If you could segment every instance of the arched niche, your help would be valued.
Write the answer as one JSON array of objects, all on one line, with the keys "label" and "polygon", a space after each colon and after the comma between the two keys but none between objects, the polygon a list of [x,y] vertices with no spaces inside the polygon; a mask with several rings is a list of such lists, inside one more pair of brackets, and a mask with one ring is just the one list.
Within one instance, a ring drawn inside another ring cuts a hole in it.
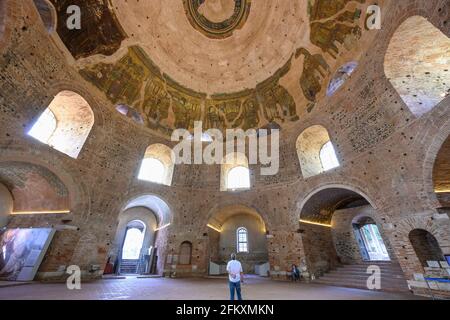
[{"label": "arched niche", "polygon": [[412,246],[413,247],[417,257],[421,263],[423,267],[428,267],[428,261],[435,261],[439,262],[444,260],[444,256],[442,251],[436,238],[429,232],[425,230],[421,229],[413,229],[409,234],[409,239]]},{"label": "arched niche", "polygon": [[48,107],[40,116],[28,131],[28,135],[43,143],[48,145],[56,150],[76,159],[81,151],[85,143],[94,124],[94,114],[88,102],[80,95],[72,91],[65,90],[57,94]]},{"label": "arched niche", "polygon": [[424,17],[418,16],[412,16],[402,23],[398,28],[390,41],[384,60],[384,66],[385,74],[404,102],[415,116],[419,117],[431,110],[444,99],[450,95],[450,39]]},{"label": "arched niche", "polygon": [[191,265],[192,257],[192,253],[193,247],[192,243],[188,241],[185,241],[181,243],[179,253],[179,261],[178,261],[180,265]]},{"label": "arched niche", "polygon": [[163,144],[153,144],[146,149],[140,168],[138,178],[139,180],[143,180],[159,184],[170,186],[172,183],[173,174],[175,166],[174,159],[175,159],[173,151],[167,146]]},{"label": "arched niche", "polygon": [[[318,175],[326,171],[339,166],[339,162],[336,155],[334,146],[331,142],[329,134],[327,129],[320,125],[314,125],[304,130],[299,136],[296,143],[296,147],[299,160],[304,179]],[[329,158],[333,161],[328,165],[329,160],[324,158],[324,148],[327,148],[327,158]],[[327,165],[325,167],[325,161],[327,161]]]},{"label": "arched niche", "polygon": [[433,169],[433,180],[435,193],[436,193],[438,198],[441,203],[442,207],[450,207],[450,137],[447,137],[444,143],[440,149],[436,158]]},{"label": "arched niche", "polygon": [[10,192],[6,186],[1,183],[0,184],[0,229],[6,226],[7,225],[11,215],[13,211],[13,198]]},{"label": "arched niche", "polygon": [[[266,276],[269,269],[269,255],[267,245],[267,236],[266,223],[260,214],[255,210],[244,206],[237,205],[233,206],[227,206],[215,211],[209,219],[207,224],[209,228],[208,234],[209,238],[209,247],[210,261],[212,261],[212,266],[218,266],[218,273],[224,273],[224,267],[229,260],[232,253],[237,253],[238,258],[244,267],[244,272],[257,275]],[[240,251],[238,247],[238,230],[245,229],[247,233],[246,250]]]},{"label": "arched niche", "polygon": [[23,162],[0,162],[0,183],[6,186],[14,199],[13,204],[14,208],[13,215],[24,214],[30,214],[69,213],[71,209],[70,197],[68,189],[58,176],[46,168],[39,165]]}]

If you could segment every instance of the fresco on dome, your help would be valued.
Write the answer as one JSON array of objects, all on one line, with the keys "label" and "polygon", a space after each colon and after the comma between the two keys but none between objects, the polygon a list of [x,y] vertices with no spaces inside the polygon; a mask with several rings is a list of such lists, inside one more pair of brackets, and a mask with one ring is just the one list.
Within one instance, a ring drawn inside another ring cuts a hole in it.
[{"label": "fresco on dome", "polygon": [[[93,59],[91,63],[84,63],[79,66],[79,71],[83,78],[98,88],[114,105],[121,104],[129,105],[140,113],[147,127],[169,136],[174,128],[192,129],[194,121],[202,120],[206,128],[218,128],[222,130],[229,128],[259,129],[274,121],[281,126],[298,121],[304,115],[313,111],[319,99],[325,96],[331,74],[341,66],[336,65],[336,60],[342,53],[356,49],[363,32],[365,0],[308,0],[308,13],[310,29],[310,39],[298,48],[283,66],[269,78],[252,88],[237,92],[216,93],[209,96],[205,93],[197,92],[179,84],[152,62],[146,51],[138,45],[129,47],[126,53],[114,59]],[[119,26],[109,28],[110,35],[97,35],[99,39],[90,42],[91,47],[86,47],[83,41],[77,51],[70,50],[75,58],[84,57],[101,53],[105,55],[112,53],[119,42],[112,39],[123,39],[124,35]],[[86,10],[98,9],[101,14],[95,21],[99,23],[105,19],[111,23],[117,23],[112,8],[110,14],[105,13],[106,8],[101,6],[105,1],[97,0],[95,6]],[[250,1],[235,1],[233,18],[242,13],[242,9],[251,10]],[[297,79],[297,87],[282,85],[282,78],[293,73]],[[194,3],[193,8],[202,17],[201,8],[205,4],[201,1],[190,1],[185,0],[184,4]],[[293,67],[293,60],[302,59],[301,67]],[[60,37],[67,46],[68,38],[61,32]],[[294,98],[294,90],[299,90],[299,94]],[[55,6],[59,14],[62,6]]]}]

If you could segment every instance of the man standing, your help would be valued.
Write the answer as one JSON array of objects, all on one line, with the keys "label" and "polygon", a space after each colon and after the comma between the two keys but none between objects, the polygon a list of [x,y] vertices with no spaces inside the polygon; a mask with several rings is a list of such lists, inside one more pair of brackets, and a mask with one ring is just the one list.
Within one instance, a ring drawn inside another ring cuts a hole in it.
[{"label": "man standing", "polygon": [[231,260],[232,261],[228,262],[227,269],[227,271],[229,275],[229,282],[231,301],[235,301],[235,291],[236,291],[238,299],[238,300],[242,300],[241,287],[241,281],[243,284],[243,271],[242,266],[240,262],[236,260],[236,254],[233,253],[231,256]]}]

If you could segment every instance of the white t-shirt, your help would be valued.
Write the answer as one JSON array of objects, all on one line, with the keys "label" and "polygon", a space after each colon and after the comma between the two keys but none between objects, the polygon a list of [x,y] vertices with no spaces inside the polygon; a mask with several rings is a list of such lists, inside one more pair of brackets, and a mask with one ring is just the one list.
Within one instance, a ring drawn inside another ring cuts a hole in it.
[{"label": "white t-shirt", "polygon": [[229,280],[234,283],[237,283],[241,281],[241,275],[240,275],[243,271],[242,266],[240,262],[236,260],[231,260],[233,261],[228,262],[227,269],[228,274],[229,272]]}]

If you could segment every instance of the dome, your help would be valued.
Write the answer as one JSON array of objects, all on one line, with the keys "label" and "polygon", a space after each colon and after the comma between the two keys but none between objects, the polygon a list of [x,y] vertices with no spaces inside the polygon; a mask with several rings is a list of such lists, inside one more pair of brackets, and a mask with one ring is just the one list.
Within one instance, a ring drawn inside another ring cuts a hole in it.
[{"label": "dome", "polygon": [[[67,30],[64,23],[58,23],[58,34],[63,43],[62,50],[71,52],[69,58],[82,76],[101,91],[112,104],[125,104],[139,111],[148,128],[168,136],[176,128],[192,129],[194,121],[203,121],[204,128],[218,128],[222,130],[229,128],[259,129],[273,122],[292,127],[314,110],[318,101],[326,96],[326,89],[333,73],[339,68],[342,61],[358,60],[363,35],[365,31],[362,15],[367,9],[365,2],[338,1],[334,3],[321,1],[247,0],[163,0],[133,2],[112,0],[110,7],[106,0],[80,4],[86,27],[79,30]],[[55,4],[59,22],[66,20],[65,0]]]}]

